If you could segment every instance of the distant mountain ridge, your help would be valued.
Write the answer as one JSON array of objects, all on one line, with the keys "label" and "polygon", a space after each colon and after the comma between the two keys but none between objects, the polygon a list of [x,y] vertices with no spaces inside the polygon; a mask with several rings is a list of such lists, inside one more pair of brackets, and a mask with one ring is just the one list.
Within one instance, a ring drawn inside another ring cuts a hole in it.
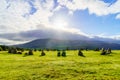
[{"label": "distant mountain ridge", "polygon": [[37,39],[35,40],[34,40],[30,42],[24,44],[16,45],[15,44],[16,47],[27,48],[38,48],[45,49],[43,48],[58,49],[66,49],[67,48],[71,49],[86,48],[91,49],[100,48],[104,48],[102,47],[107,48],[116,49],[120,49],[120,44],[107,42],[97,40],[89,39],[84,40],[86,39],[78,40],[69,40],[55,39]]}]

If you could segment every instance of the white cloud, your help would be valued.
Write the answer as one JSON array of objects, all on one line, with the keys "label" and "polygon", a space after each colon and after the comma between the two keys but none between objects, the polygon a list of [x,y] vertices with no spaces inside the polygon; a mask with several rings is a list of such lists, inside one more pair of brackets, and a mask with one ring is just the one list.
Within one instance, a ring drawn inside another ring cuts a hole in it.
[{"label": "white cloud", "polygon": [[[119,14],[116,17],[116,19],[120,19],[120,0],[117,0],[117,2],[113,4],[109,7],[109,3],[104,3],[103,1],[99,0],[72,0],[72,2],[69,0],[58,0],[59,5],[57,7],[53,7],[55,6],[54,0],[46,0],[44,3],[44,0],[35,0],[32,2],[32,6],[31,5],[29,2],[33,0],[1,0],[0,5],[0,34],[9,33],[18,33],[22,31],[26,31],[38,29],[43,28],[50,28],[57,29],[56,26],[52,26],[52,24],[49,20],[49,18],[53,16],[54,12],[55,12],[59,10],[63,7],[66,6],[69,10],[69,14],[73,14],[75,10],[83,10],[88,9],[89,13],[91,14],[95,14],[99,16],[111,14]],[[72,33],[79,34],[87,36],[89,36],[80,30],[73,27],[68,27],[69,25],[60,29],[63,31],[70,32]],[[37,10],[36,11],[34,14],[30,14],[31,8],[31,7],[33,7]],[[44,25],[42,26],[37,26],[39,25]]]},{"label": "white cloud", "polygon": [[111,6],[111,3],[105,3],[104,1],[100,0],[72,0],[72,2],[68,0],[58,0],[59,3],[62,7],[63,5],[66,6],[70,11],[74,11],[73,12],[77,10],[83,10],[88,9],[89,13],[91,14],[95,14],[99,16],[107,15],[111,14],[115,14],[120,13],[120,0],[118,0],[113,4]]},{"label": "white cloud", "polygon": [[107,13],[107,9],[106,9],[109,4],[102,2],[104,1],[96,0],[73,0],[72,2],[68,0],[61,1],[63,0],[58,0],[58,2],[62,5],[66,6],[69,10],[74,11],[79,10],[83,10],[87,9],[90,11],[88,12],[92,14],[93,13],[94,13],[98,15],[106,15]]},{"label": "white cloud", "polygon": [[[25,27],[22,27],[26,25],[25,21],[26,23],[26,20],[21,16],[24,14],[28,12],[29,10],[29,5],[28,4],[18,0],[16,1],[12,1],[9,3],[5,2],[5,0],[2,0],[0,3],[0,25],[1,25],[6,27],[5,32],[3,28],[3,32],[1,27],[2,34],[4,31],[5,33],[8,32],[15,32],[19,31],[24,30],[23,28]],[[11,6],[7,9],[8,4],[9,5]],[[5,5],[7,6],[3,6],[4,5]]]},{"label": "white cloud", "polygon": [[[57,8],[53,8],[55,4],[54,1],[55,0],[46,0],[46,2],[40,2],[40,0],[35,0],[35,2],[33,2],[34,7],[37,9],[36,13],[35,13],[32,15],[29,14],[30,10],[31,10],[31,6],[28,1],[31,1],[29,0],[9,0],[9,2],[7,2],[4,0],[2,0],[0,3],[0,26],[5,26],[6,29],[5,30],[3,29],[0,30],[1,31],[0,33],[7,32],[13,32],[24,31],[36,29],[38,28],[36,26],[40,24],[47,26],[49,25],[50,27],[51,23],[49,21],[49,17],[51,17],[54,13],[55,11],[60,10],[61,6],[62,5],[66,6],[70,11],[68,12],[71,14],[73,14],[74,11],[79,10],[83,10],[88,9],[90,14],[94,14],[93,13],[100,16],[102,15],[115,14],[120,12],[120,4],[119,6],[120,1],[120,0],[119,0],[114,4],[109,7],[107,6],[110,4],[104,2],[100,0],[71,0],[74,2],[72,2],[69,0],[58,0],[59,4],[61,4],[56,7]],[[116,17],[118,20],[119,16],[119,15],[117,15]],[[28,15],[24,17],[23,17],[24,15]]]},{"label": "white cloud", "polygon": [[[21,1],[23,0],[19,0],[13,1],[15,0],[9,0],[9,2],[7,2],[4,0],[2,0],[0,3],[0,29],[2,25],[3,26],[6,28],[1,29],[0,32],[1,33],[17,32],[30,30],[37,29],[38,27],[37,25],[41,24],[45,26],[46,27],[51,27],[51,22],[50,24],[49,17],[51,17],[54,13],[54,12],[60,9],[61,8],[63,8],[60,5],[64,5],[71,10],[69,12],[70,14],[74,14],[72,12],[76,10],[83,10],[88,8],[90,13],[94,13],[98,15],[104,15],[108,14],[109,11],[107,7],[109,5],[103,2],[98,0],[99,1],[95,0],[73,0],[73,2],[72,2],[68,0],[59,0],[57,1],[61,4],[54,8],[55,2],[54,4],[54,0],[46,0],[46,2],[40,2],[40,0],[34,0],[36,1],[32,3],[37,10],[33,15],[30,15],[29,13],[31,9],[31,6],[27,0],[25,1],[26,0]],[[74,33],[73,28],[67,28],[67,26],[65,30],[73,31]],[[117,3],[116,2],[116,6],[114,3],[113,7],[116,7]],[[115,10],[116,12],[119,10]],[[78,30],[76,29],[74,28],[74,30]],[[52,28],[54,28],[53,25]],[[82,31],[78,32],[81,33],[81,32]]]},{"label": "white cloud", "polygon": [[[4,0],[2,0],[0,3],[0,27],[1,25],[6,27],[6,29],[2,29],[1,27],[1,31],[0,33],[13,32],[18,32],[23,31],[32,30],[37,28],[36,25],[41,24],[45,24],[49,23],[49,20],[48,20],[50,16],[52,16],[53,13],[50,11],[53,5],[53,0],[49,1],[45,2],[47,3],[42,4],[38,1],[40,0],[36,0],[34,4],[33,2],[35,9],[36,7],[37,11],[34,15],[30,15],[29,13],[31,9],[31,8],[30,4],[26,1],[19,0],[7,2]],[[8,8],[6,7],[9,6]],[[25,16],[26,15],[28,16]]]},{"label": "white cloud", "polygon": [[10,40],[8,39],[0,38],[0,43],[4,45],[11,45],[15,44],[13,45],[18,44],[22,44],[27,42],[29,41],[21,41],[23,42],[19,41]]},{"label": "white cloud", "polygon": [[[53,26],[51,22],[50,23],[49,18],[53,16],[54,12],[60,10],[61,6],[59,4],[57,7],[53,7],[55,6],[54,0],[46,0],[44,3],[44,0],[36,0],[32,2],[32,0],[9,0],[8,1],[4,0],[1,0],[0,5],[0,34],[11,33],[18,33],[23,31],[27,31],[43,28],[50,28],[50,29],[52,28],[57,30],[56,26]],[[80,30],[73,28],[67,27],[67,26],[64,28],[60,29],[60,30],[68,32],[83,34],[85,34],[80,31]],[[37,11],[33,13],[35,14],[30,14],[31,8],[32,7],[34,7],[36,10]],[[11,40],[8,42],[8,39],[5,39],[7,40],[3,40],[5,41],[10,44],[10,43],[9,42],[14,43]],[[0,36],[1,42],[3,39]],[[31,1],[32,5],[31,6],[30,2]],[[37,26],[39,25],[44,25],[42,26]]]},{"label": "white cloud", "polygon": [[120,40],[120,35],[114,35],[116,36],[111,36],[111,38],[118,40]]},{"label": "white cloud", "polygon": [[116,17],[116,19],[120,19],[120,15],[119,13]]},{"label": "white cloud", "polygon": [[[36,9],[37,10],[34,14],[30,14],[31,6],[27,0],[26,1],[24,0],[11,0],[8,2],[7,2],[4,0],[2,0],[0,3],[0,29],[1,27],[0,31],[1,31],[0,33],[11,33],[15,32],[26,31],[36,29],[38,29],[38,27],[37,25],[44,25],[44,27],[54,28],[49,20],[50,17],[53,16],[53,15],[55,11],[60,9],[59,6],[55,8],[54,9],[55,2],[54,4],[54,0],[48,0],[41,2],[39,1],[41,0],[34,0],[36,1],[32,3]],[[72,30],[73,29],[67,28],[68,30]],[[3,25],[5,28],[2,29]],[[42,26],[39,26],[40,27]]]},{"label": "white cloud", "polygon": [[108,35],[105,33],[101,33],[101,34],[93,36],[93,38],[97,36],[97,37],[102,38],[112,39],[116,40],[120,40],[120,34],[112,35]]}]

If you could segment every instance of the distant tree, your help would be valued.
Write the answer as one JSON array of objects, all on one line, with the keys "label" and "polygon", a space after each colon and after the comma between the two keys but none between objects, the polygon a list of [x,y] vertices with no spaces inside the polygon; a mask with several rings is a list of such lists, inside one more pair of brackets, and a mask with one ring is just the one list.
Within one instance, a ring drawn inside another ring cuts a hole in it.
[{"label": "distant tree", "polygon": [[53,51],[57,51],[59,49],[50,49]]},{"label": "distant tree", "polygon": [[25,49],[21,48],[21,52],[24,52],[24,50]]},{"label": "distant tree", "polygon": [[94,51],[99,51],[100,49],[99,48],[95,48]]},{"label": "distant tree", "polygon": [[35,53],[37,50],[38,49],[34,49]]},{"label": "distant tree", "polygon": [[88,51],[88,48],[84,49],[87,51]]},{"label": "distant tree", "polygon": [[3,50],[0,46],[0,51],[2,51]]},{"label": "distant tree", "polygon": [[39,51],[42,51],[42,49],[39,49]]},{"label": "distant tree", "polygon": [[50,51],[50,49],[48,48],[46,48],[46,51]]},{"label": "distant tree", "polygon": [[84,48],[80,48],[81,51],[85,49]]},{"label": "distant tree", "polygon": [[25,52],[23,51],[26,49],[22,48],[18,48],[17,46],[17,51]]},{"label": "distant tree", "polygon": [[66,50],[70,50],[68,46],[66,49]]},{"label": "distant tree", "polygon": [[0,46],[2,49],[2,51],[4,51],[8,50],[9,47],[8,46],[0,45]]}]

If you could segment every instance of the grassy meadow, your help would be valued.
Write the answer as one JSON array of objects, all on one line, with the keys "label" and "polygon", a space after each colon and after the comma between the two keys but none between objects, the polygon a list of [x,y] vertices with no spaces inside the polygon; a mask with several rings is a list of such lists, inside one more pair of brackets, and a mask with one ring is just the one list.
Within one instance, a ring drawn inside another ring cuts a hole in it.
[{"label": "grassy meadow", "polygon": [[78,51],[70,50],[71,51],[66,51],[67,55],[67,57],[57,57],[57,51],[45,51],[46,55],[41,57],[39,56],[41,52],[40,51],[34,52],[34,55],[28,56],[25,57],[24,55],[25,51],[23,54],[12,54],[8,53],[5,51],[0,51],[0,80],[119,80],[120,78],[120,51],[118,50],[113,50],[111,54],[109,55],[100,55],[100,51],[83,51],[83,52],[86,57],[82,57],[77,55]]}]

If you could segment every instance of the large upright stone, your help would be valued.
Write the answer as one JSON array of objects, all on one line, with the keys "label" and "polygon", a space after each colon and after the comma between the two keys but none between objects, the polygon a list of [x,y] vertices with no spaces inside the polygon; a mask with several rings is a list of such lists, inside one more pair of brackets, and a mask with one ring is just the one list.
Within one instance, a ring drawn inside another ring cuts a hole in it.
[{"label": "large upright stone", "polygon": [[31,50],[29,50],[28,55],[33,55],[33,51]]},{"label": "large upright stone", "polygon": [[46,55],[44,51],[42,50],[40,57],[41,56],[45,56]]},{"label": "large upright stone", "polygon": [[85,57],[82,52],[83,51],[79,50],[78,55],[79,56]]},{"label": "large upright stone", "polygon": [[107,54],[113,53],[112,52],[110,48],[109,47],[107,50]]},{"label": "large upright stone", "polygon": [[106,50],[103,48],[102,47],[101,54],[102,55],[106,55]]},{"label": "large upright stone", "polygon": [[66,57],[66,53],[65,50],[63,50],[62,55],[64,57]]},{"label": "large upright stone", "polygon": [[57,56],[60,57],[61,55],[60,51],[58,51]]}]

